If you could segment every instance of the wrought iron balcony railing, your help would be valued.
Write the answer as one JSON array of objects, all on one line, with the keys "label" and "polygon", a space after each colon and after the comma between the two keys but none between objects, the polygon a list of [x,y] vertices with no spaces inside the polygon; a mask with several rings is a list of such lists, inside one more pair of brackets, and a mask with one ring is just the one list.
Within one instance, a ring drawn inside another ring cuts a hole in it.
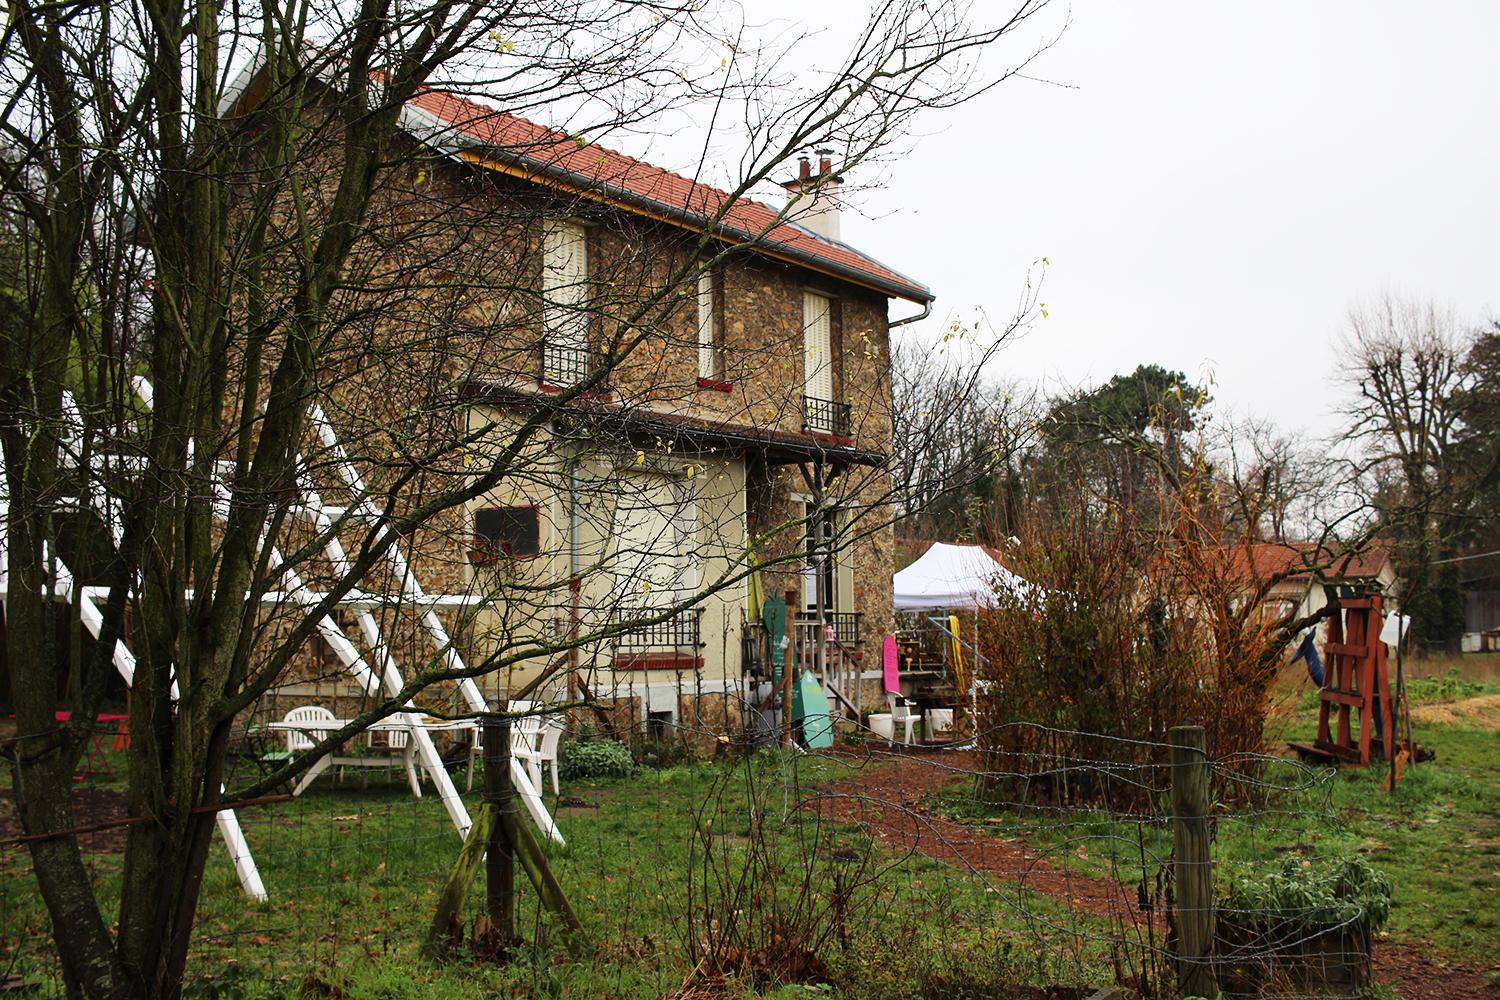
[{"label": "wrought iron balcony railing", "polygon": [[581,382],[593,374],[598,365],[598,357],[592,349],[569,343],[559,343],[555,340],[543,340],[541,347],[541,381],[543,385],[559,388],[568,388]]},{"label": "wrought iron balcony railing", "polygon": [[[633,628],[629,633],[617,638],[614,643],[618,647],[628,649],[688,648],[696,650],[702,646],[701,635],[701,617],[704,609],[692,608],[681,612],[666,620]],[[618,608],[613,614],[612,621],[617,624],[633,622],[659,614],[658,610],[647,608]]]},{"label": "wrought iron balcony railing", "polygon": [[[861,632],[862,612],[828,612],[826,617],[835,630],[835,637],[842,645],[852,648],[856,646],[862,641]],[[810,631],[818,626],[820,619],[819,613],[815,611],[799,611],[797,615],[797,623],[799,630],[806,629]]]},{"label": "wrought iron balcony railing", "polygon": [[818,433],[847,438],[851,436],[851,405],[807,396],[803,396],[804,433]]}]

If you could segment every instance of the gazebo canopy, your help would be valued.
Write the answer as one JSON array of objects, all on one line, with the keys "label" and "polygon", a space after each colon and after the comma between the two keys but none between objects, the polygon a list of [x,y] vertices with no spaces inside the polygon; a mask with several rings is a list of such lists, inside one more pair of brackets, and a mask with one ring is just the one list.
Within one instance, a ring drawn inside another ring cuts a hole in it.
[{"label": "gazebo canopy", "polygon": [[958,545],[935,542],[920,558],[894,575],[894,598],[896,611],[911,611],[949,609],[972,609],[993,603],[998,592],[1007,591],[1019,595],[1030,591],[1030,584],[1004,567],[979,545]]}]

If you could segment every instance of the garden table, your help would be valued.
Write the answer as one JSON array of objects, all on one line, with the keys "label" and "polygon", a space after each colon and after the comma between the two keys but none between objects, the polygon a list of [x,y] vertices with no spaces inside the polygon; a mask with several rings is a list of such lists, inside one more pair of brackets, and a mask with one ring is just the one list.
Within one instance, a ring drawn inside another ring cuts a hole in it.
[{"label": "garden table", "polygon": [[[102,742],[102,736],[113,733],[109,728],[101,729],[96,726],[90,736],[89,752],[84,762],[83,771],[74,776],[74,780],[82,780],[87,777],[92,766],[97,765],[103,768],[106,774],[113,775],[112,768],[107,759]],[[111,724],[117,727],[122,723],[128,722],[129,716],[120,714],[99,714],[95,722]],[[55,712],[56,722],[70,722],[72,711],[60,709]]]},{"label": "garden table", "polygon": [[[478,726],[470,720],[451,721],[427,719],[411,714],[397,714],[378,721],[365,730],[366,739],[376,733],[405,735],[407,739],[391,740],[385,748],[388,752],[382,756],[366,756],[340,755],[337,750],[323,755],[304,775],[292,791],[294,796],[299,796],[313,780],[331,766],[346,767],[389,767],[398,753],[405,768],[414,796],[421,797],[421,783],[417,773],[414,749],[410,734],[416,726],[429,732],[473,730]],[[300,732],[317,742],[353,720],[341,719],[319,719],[302,721],[281,721],[269,723],[267,729],[285,733]],[[469,758],[471,770],[477,740],[471,736]]]}]

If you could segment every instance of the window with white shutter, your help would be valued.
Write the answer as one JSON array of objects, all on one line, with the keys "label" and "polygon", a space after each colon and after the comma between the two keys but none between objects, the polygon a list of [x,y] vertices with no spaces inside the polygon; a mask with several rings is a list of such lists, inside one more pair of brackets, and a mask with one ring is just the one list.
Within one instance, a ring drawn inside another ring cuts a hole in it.
[{"label": "window with white shutter", "polygon": [[810,292],[805,292],[803,308],[804,355],[805,373],[805,395],[816,400],[829,401],[833,400],[830,306],[829,298]]},{"label": "window with white shutter", "polygon": [[[697,510],[695,486],[693,478],[631,472],[622,474],[612,539],[613,599],[616,621],[639,621],[674,605],[691,601],[698,585],[696,549]],[[658,647],[698,648],[702,608],[688,608],[666,620],[644,625],[618,640],[622,650]]]},{"label": "window with white shutter", "polygon": [[698,526],[694,480],[649,473],[627,473],[621,476],[614,526],[614,597],[623,607],[645,609],[666,607],[691,597],[697,586],[695,533]]},{"label": "window with white shutter", "polygon": [[698,356],[698,372],[701,379],[717,380],[719,374],[716,320],[714,304],[713,274],[705,273],[699,276],[697,286]]},{"label": "window with white shutter", "polygon": [[833,302],[826,296],[804,291],[803,304],[804,364],[805,378],[803,401],[803,431],[845,438],[850,436],[851,405],[835,400],[832,313]]},{"label": "window with white shutter", "polygon": [[589,375],[587,295],[588,265],[586,232],[582,226],[570,223],[558,223],[545,232],[542,283],[544,310],[543,382],[556,386],[569,386]]}]

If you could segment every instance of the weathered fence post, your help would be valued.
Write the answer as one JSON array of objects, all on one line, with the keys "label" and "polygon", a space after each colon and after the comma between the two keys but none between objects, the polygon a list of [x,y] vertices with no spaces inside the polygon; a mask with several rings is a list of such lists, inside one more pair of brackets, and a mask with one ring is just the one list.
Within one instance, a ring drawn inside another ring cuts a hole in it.
[{"label": "weathered fence post", "polygon": [[1209,835],[1210,768],[1206,752],[1205,730],[1197,725],[1171,728],[1172,763],[1171,780],[1174,832],[1174,872],[1176,888],[1176,919],[1178,954],[1178,988],[1183,996],[1214,997],[1218,993],[1212,961],[1214,927],[1213,875]]},{"label": "weathered fence post", "polygon": [[795,686],[800,680],[801,669],[797,644],[797,610],[800,606],[800,599],[798,590],[786,590],[788,647],[785,652],[785,665],[781,695],[782,713],[781,719],[783,748],[789,749],[795,744],[792,719],[793,693]]},{"label": "weathered fence post", "polygon": [[514,850],[512,842],[504,833],[507,817],[514,826],[515,795],[511,774],[511,726],[509,721],[487,716],[483,721],[484,797],[496,817],[490,828],[486,857],[486,910],[492,930],[506,946],[515,939],[514,922],[515,903],[514,882]]}]

